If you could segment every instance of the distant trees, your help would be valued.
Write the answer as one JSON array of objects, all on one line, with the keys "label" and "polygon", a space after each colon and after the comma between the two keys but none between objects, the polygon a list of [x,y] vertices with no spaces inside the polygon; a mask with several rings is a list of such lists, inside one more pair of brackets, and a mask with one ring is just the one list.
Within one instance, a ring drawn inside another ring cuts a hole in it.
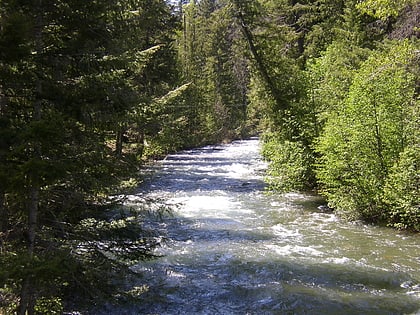
[{"label": "distant trees", "polygon": [[[418,146],[418,81],[419,73],[417,65],[419,45],[414,16],[418,16],[418,1],[342,1],[326,0],[322,1],[281,1],[233,2],[240,11],[243,24],[247,27],[245,36],[250,42],[250,59],[253,63],[248,96],[252,111],[259,112],[264,132],[262,153],[271,162],[268,171],[268,181],[273,189],[285,191],[316,188],[326,196],[331,206],[345,217],[373,222],[384,222],[394,227],[419,230],[419,196],[417,192],[419,173],[414,156]],[[402,164],[409,169],[403,172]]]},{"label": "distant trees", "polygon": [[185,116],[190,126],[188,130],[195,130],[189,136],[194,135],[195,140],[191,142],[210,142],[233,139],[247,133],[246,123],[247,109],[247,89],[249,77],[248,62],[244,54],[244,46],[240,27],[235,19],[233,10],[228,1],[207,0],[198,2],[192,1],[182,7],[182,29],[177,37],[178,43],[179,66],[181,70],[183,80],[191,84],[189,93],[186,101]]},{"label": "distant trees", "polygon": [[372,222],[383,222],[397,228],[419,230],[419,58],[418,1],[354,0],[251,1],[221,0],[179,1],[173,8],[164,0],[105,1],[53,0],[18,1],[4,0],[0,4],[0,265],[0,310],[6,312],[16,310],[20,314],[63,309],[67,292],[77,289],[93,298],[101,294],[95,284],[103,271],[127,270],[131,261],[147,257],[158,241],[153,232],[141,229],[139,211],[114,211],[109,196],[136,182],[136,172],[144,159],[158,157],[181,148],[242,137],[263,130],[263,156],[271,162],[267,176],[272,188],[280,190],[316,189],[326,196],[330,205],[343,215]]}]

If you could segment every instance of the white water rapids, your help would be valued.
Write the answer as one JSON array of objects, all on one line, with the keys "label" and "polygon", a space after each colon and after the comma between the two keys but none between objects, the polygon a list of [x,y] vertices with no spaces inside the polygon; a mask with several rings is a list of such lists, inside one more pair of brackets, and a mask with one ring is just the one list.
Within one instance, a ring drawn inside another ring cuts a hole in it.
[{"label": "white water rapids", "polygon": [[[168,242],[156,252],[162,257],[137,265],[134,269],[142,276],[138,283],[147,285],[150,289],[141,296],[138,302],[116,309],[108,308],[109,314],[335,314],[420,314],[420,235],[413,235],[389,229],[344,222],[338,219],[333,213],[322,211],[322,199],[313,195],[293,193],[282,195],[265,193],[263,179],[265,164],[260,158],[258,138],[219,146],[211,146],[170,155],[158,165],[155,175],[139,194],[166,199],[168,203],[179,205],[174,214],[151,224],[166,234]],[[129,198],[134,206],[138,196],[134,195]]]}]

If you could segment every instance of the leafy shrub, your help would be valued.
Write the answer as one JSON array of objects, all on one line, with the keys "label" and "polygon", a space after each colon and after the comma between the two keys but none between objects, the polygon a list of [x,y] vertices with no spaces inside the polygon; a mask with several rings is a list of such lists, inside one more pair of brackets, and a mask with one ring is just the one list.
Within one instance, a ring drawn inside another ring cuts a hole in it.
[{"label": "leafy shrub", "polygon": [[281,191],[285,191],[302,190],[306,189],[310,186],[312,177],[311,172],[312,156],[308,150],[299,142],[294,142],[280,139],[273,134],[271,135],[265,135],[262,152],[263,157],[270,162],[267,179],[270,189]]},{"label": "leafy shrub", "polygon": [[38,315],[59,315],[63,313],[63,307],[61,299],[56,297],[46,298],[45,297],[37,300],[35,307],[35,314]]},{"label": "leafy shrub", "polygon": [[387,181],[384,191],[384,197],[389,225],[399,229],[407,229],[420,231],[420,146],[409,147],[401,153],[399,161],[393,166],[389,175]]},{"label": "leafy shrub", "polygon": [[316,149],[319,154],[317,176],[330,205],[344,215],[353,219],[363,219],[369,221],[377,221],[382,220],[387,216],[383,212],[383,197],[385,182],[393,166],[400,159],[400,154],[408,144],[407,140],[417,131],[413,126],[416,119],[410,109],[415,98],[415,76],[408,70],[414,56],[415,46],[406,41],[404,42],[392,42],[381,52],[374,52],[368,60],[364,62],[354,78],[346,100],[342,104],[340,108],[328,113],[325,128],[319,139]]}]

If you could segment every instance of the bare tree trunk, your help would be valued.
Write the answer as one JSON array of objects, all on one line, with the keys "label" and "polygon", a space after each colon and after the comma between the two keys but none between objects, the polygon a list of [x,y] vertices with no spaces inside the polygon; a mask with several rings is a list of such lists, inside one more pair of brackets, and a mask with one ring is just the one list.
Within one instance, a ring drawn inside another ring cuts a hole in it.
[{"label": "bare tree trunk", "polygon": [[5,201],[5,194],[3,190],[3,189],[0,188],[0,233],[5,232],[7,228],[7,222],[8,216],[6,212]]},{"label": "bare tree trunk", "polygon": [[30,258],[33,258],[35,250],[35,242],[37,231],[38,219],[37,221],[38,214],[39,192],[40,189],[38,185],[34,184],[30,187],[29,195],[28,208],[28,240],[29,242],[28,247],[28,251]]},{"label": "bare tree trunk", "polygon": [[141,158],[143,155],[145,143],[145,134],[143,130],[139,128],[137,140],[139,148],[138,151],[139,158]]},{"label": "bare tree trunk", "polygon": [[115,153],[117,157],[121,157],[122,155],[123,144],[124,134],[124,128],[122,127],[118,127],[116,134],[116,140]]},{"label": "bare tree trunk", "polygon": [[[35,246],[37,233],[38,223],[39,197],[40,191],[40,180],[35,174],[28,174],[28,194],[27,199],[28,229],[28,255],[30,260],[34,259],[35,251]],[[29,271],[23,281],[20,296],[20,301],[18,309],[18,315],[34,315],[35,299],[34,275]],[[34,30],[34,34],[36,51],[36,56],[41,56],[43,48],[43,16],[42,18],[43,10],[43,0],[37,0],[37,13]],[[33,106],[33,115],[32,120],[36,122],[41,120],[42,116],[42,85],[41,70],[39,65],[35,65],[38,67],[38,77],[35,86],[35,91],[36,99]],[[41,159],[41,144],[35,141],[33,144],[33,151],[32,160]]]},{"label": "bare tree trunk", "polygon": [[[38,224],[39,197],[40,187],[36,182],[31,182],[29,188],[27,205],[28,221],[28,255],[31,260],[34,258],[35,250],[36,239]],[[34,294],[34,275],[29,272],[26,276],[23,281],[20,296],[20,301],[18,311],[18,315],[24,315],[26,314],[30,315],[34,314],[35,299]],[[39,149],[35,154],[40,153]]]},{"label": "bare tree trunk", "polygon": [[33,281],[33,277],[31,276],[27,276],[24,280],[22,286],[19,307],[17,313],[19,315],[34,315],[35,311],[34,312],[35,305],[34,294],[32,285]]},{"label": "bare tree trunk", "polygon": [[182,44],[183,46],[181,58],[183,66],[182,69],[184,76],[187,72],[188,74],[186,67],[184,66],[188,63],[186,63],[187,55],[187,27],[186,22],[187,24],[187,19],[185,13],[183,9],[183,1],[181,0],[179,0],[179,8],[180,16],[182,19],[183,36],[182,39],[183,43]]},{"label": "bare tree trunk", "polygon": [[[39,195],[40,189],[39,185],[32,183],[29,189],[27,206],[28,218],[28,254],[31,261],[34,257],[38,220],[37,221],[38,213]],[[23,315],[27,314],[30,315],[34,314],[35,301],[34,294],[34,275],[29,272],[24,279],[22,285],[20,296],[20,302],[18,310],[18,315]]]},{"label": "bare tree trunk", "polygon": [[[0,234],[5,233],[8,227],[8,214],[7,209],[5,203],[5,195],[6,183],[0,183]],[[0,117],[4,115],[6,110],[7,102],[7,98],[3,93],[1,85],[0,87]],[[0,163],[3,163],[5,160],[6,151],[8,150],[8,146],[6,142],[2,142],[6,140],[4,138],[0,143]],[[3,247],[3,239],[0,235],[0,254]]]},{"label": "bare tree trunk", "polygon": [[237,11],[237,17],[239,21],[240,26],[247,42],[251,53],[255,61],[258,70],[269,92],[276,102],[279,108],[284,108],[285,104],[284,105],[278,97],[278,92],[273,80],[270,76],[264,62],[263,58],[260,54],[257,47],[252,33],[249,29],[244,17],[238,0],[234,0],[233,3]]},{"label": "bare tree trunk", "polygon": [[5,203],[5,194],[3,190],[0,190],[0,255],[2,254],[4,250],[5,240],[7,234],[8,224],[8,220],[9,216]]},{"label": "bare tree trunk", "polygon": [[[34,259],[38,222],[39,200],[40,186],[37,178],[32,178],[29,183],[28,192],[27,208],[28,220],[28,255],[30,260]],[[29,315],[34,313],[34,285],[33,281],[34,277],[30,271],[23,281],[20,297],[20,302],[18,314],[23,315],[27,313]],[[40,158],[41,152],[41,148],[39,144],[35,144],[33,160]],[[37,107],[41,105],[34,105]],[[40,109],[40,107],[36,109]]]}]

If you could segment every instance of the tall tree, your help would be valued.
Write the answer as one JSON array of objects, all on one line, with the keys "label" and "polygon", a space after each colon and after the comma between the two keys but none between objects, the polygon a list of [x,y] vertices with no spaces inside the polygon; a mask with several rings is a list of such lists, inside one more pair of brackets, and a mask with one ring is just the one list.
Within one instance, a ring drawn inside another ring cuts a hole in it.
[{"label": "tall tree", "polygon": [[[164,1],[111,1],[87,2],[75,0],[63,1],[38,0],[33,2],[19,1],[2,1],[0,5],[0,68],[1,114],[0,178],[4,179],[0,188],[1,231],[2,249],[0,259],[4,263],[0,278],[7,288],[17,288],[20,292],[19,314],[33,314],[38,297],[52,294],[50,289],[55,286],[57,295],[76,276],[69,270],[59,269],[60,261],[65,261],[67,267],[79,259],[79,264],[83,261],[76,244],[71,242],[72,231],[87,214],[89,206],[101,203],[102,198],[114,190],[129,173],[135,171],[136,166],[123,150],[121,140],[127,130],[135,134],[148,132],[152,128],[144,122],[154,114],[150,109],[155,103],[151,100],[161,98],[171,90],[175,75],[172,50],[170,46],[174,19]],[[121,246],[120,239],[115,246]]]},{"label": "tall tree", "polygon": [[402,43],[397,42],[392,44],[387,52],[376,52],[363,64],[353,81],[346,100],[339,111],[329,117],[325,130],[320,139],[318,149],[321,154],[318,176],[331,205],[341,212],[349,216],[374,221],[384,220],[382,209],[384,186],[391,169],[408,144],[408,139],[412,139],[416,132],[409,126],[419,118],[412,117],[411,105],[415,100],[415,77],[406,68],[414,59],[415,47],[406,42]]},{"label": "tall tree", "polygon": [[194,104],[195,111],[191,112],[195,117],[191,117],[191,122],[198,126],[203,132],[200,136],[207,141],[215,141],[232,138],[240,135],[244,125],[247,105],[246,90],[248,77],[247,62],[241,50],[242,44],[240,29],[234,20],[232,8],[227,1],[202,1],[198,3],[192,2],[185,6],[183,12],[183,32],[180,38],[179,52],[182,69],[185,80],[192,82],[195,90],[195,99],[190,100],[191,105]]}]

